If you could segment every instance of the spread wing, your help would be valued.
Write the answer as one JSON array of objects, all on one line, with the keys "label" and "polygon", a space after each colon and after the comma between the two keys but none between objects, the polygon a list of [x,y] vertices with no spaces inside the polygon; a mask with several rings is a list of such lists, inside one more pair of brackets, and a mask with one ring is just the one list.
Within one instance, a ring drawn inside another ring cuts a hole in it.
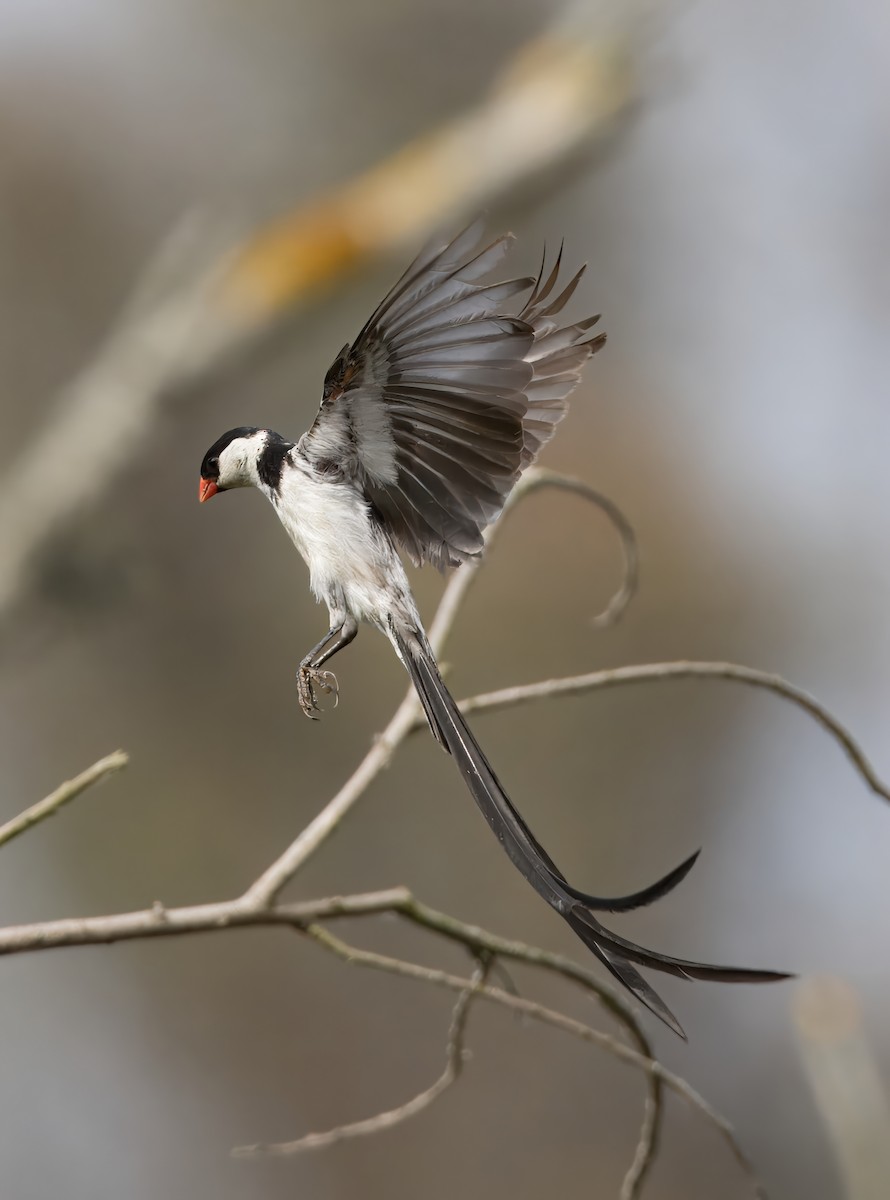
[{"label": "spread wing", "polygon": [[319,414],[297,448],[318,470],[358,484],[385,524],[415,563],[428,561],[444,568],[481,552],[485,527],[497,518],[516,480],[554,431],[587,358],[603,344],[605,337],[587,335],[598,316],[561,328],[556,318],[576,287],[584,267],[560,290],[557,286],[561,254],[546,279],[543,265],[537,279],[519,278],[497,283],[477,282],[492,271],[510,247],[511,236],[501,237],[480,251],[481,222],[475,223],[447,244],[433,243],[422,252],[377,308],[352,345],[345,347],[327,374]]}]

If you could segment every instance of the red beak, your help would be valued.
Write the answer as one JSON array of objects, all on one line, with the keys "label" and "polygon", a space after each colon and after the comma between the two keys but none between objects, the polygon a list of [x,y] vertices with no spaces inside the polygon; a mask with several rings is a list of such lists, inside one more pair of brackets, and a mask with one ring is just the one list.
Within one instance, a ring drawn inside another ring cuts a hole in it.
[{"label": "red beak", "polygon": [[202,503],[214,496],[219,490],[217,484],[213,481],[201,478],[199,481],[199,502]]}]

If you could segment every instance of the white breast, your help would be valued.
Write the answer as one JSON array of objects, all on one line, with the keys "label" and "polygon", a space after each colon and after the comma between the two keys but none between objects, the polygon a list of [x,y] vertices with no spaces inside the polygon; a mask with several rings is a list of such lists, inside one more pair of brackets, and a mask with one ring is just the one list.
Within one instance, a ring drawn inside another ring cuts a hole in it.
[{"label": "white breast", "polygon": [[332,614],[332,624],[347,614],[385,626],[386,613],[392,609],[394,597],[410,595],[402,564],[391,544],[373,520],[366,502],[359,492],[349,484],[327,480],[298,461],[283,473],[279,493],[270,497],[285,528],[309,567],[311,587],[316,599],[326,604]]}]

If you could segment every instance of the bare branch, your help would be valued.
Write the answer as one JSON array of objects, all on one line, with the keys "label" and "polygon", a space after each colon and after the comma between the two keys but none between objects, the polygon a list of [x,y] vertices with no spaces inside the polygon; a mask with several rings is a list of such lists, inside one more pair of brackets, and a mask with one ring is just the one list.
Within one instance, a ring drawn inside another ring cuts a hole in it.
[{"label": "bare branch", "polygon": [[[753,1194],[762,1200],[766,1200],[766,1192],[754,1171],[751,1163],[738,1141],[730,1124],[683,1079],[670,1071],[657,1061],[647,1057],[620,1042],[613,1037],[541,1004],[488,985],[479,985],[475,991],[475,995],[531,1019],[558,1029],[599,1047],[620,1060],[636,1067],[651,1077],[655,1077],[697,1111],[718,1131],[751,1184]],[[348,964],[370,968],[462,993],[473,986],[472,981],[441,970],[361,949],[342,941],[321,925],[312,924],[305,931],[315,942]]]},{"label": "bare branch", "polygon": [[[405,888],[283,905],[277,902],[280,891],[341,822],[418,722],[419,706],[412,692],[403,700],[386,729],[340,791],[274,863],[241,896],[224,902],[167,909],[159,901],[147,910],[0,928],[0,955],[50,948],[217,931],[239,927],[284,926],[303,933],[347,961],[430,983],[460,993],[452,1022],[447,1067],[436,1083],[400,1107],[360,1122],[278,1145],[241,1147],[241,1155],[290,1154],[390,1127],[426,1108],[458,1077],[467,1006],[476,995],[596,1045],[644,1072],[649,1086],[638,1145],[621,1189],[622,1200],[635,1199],[655,1153],[662,1114],[662,1086],[672,1089],[719,1130],[759,1195],[764,1195],[729,1125],[686,1083],[653,1060],[650,1046],[627,1002],[585,968],[561,956],[498,936],[421,905]],[[492,962],[507,958],[562,976],[592,992],[634,1040],[636,1049],[549,1008],[478,979],[470,979],[348,946],[319,923],[347,916],[356,917],[390,912],[460,944]],[[474,697],[463,703],[464,712],[483,711],[558,696],[582,694],[605,687],[682,678],[711,678],[733,681],[775,692],[804,710],[841,745],[870,788],[889,800],[890,794],[849,732],[815,699],[778,676],[728,663],[680,662],[634,666],[530,684]],[[622,610],[636,582],[636,551],[632,530],[621,513],[585,484],[534,468],[515,490],[508,511],[525,496],[547,486],[577,493],[602,508],[618,530],[625,558],[624,580],[601,620]],[[33,825],[99,778],[125,763],[126,755],[111,755],[0,830],[0,844]],[[479,567],[478,560],[456,573],[446,589],[431,631],[436,648],[441,651]]]},{"label": "bare branch", "polygon": [[[601,627],[615,623],[626,609],[638,586],[638,552],[633,527],[621,509],[610,499],[579,479],[534,465],[524,473],[511,493],[500,518],[486,530],[485,539],[487,557],[506,519],[522,500],[538,491],[549,489],[562,490],[578,495],[600,509],[613,525],[619,537],[624,563],[622,581],[602,612],[591,618],[593,625]],[[459,611],[485,557],[466,561],[453,576],[441,599],[435,618],[429,630],[430,640],[437,656],[441,654]]]},{"label": "bare branch", "polygon": [[7,822],[0,827],[0,847],[55,813],[63,806],[90,787],[126,766],[129,760],[127,754],[122,751],[117,751],[99,760],[73,779],[65,782],[49,795]]},{"label": "bare branch", "polygon": [[[639,1048],[641,1061],[651,1059],[651,1047],[629,1006],[619,994],[573,960],[518,941],[501,938],[475,925],[468,925],[417,902],[405,888],[394,888],[378,892],[323,899],[285,906],[267,907],[261,902],[250,908],[242,898],[220,903],[167,909],[159,903],[146,910],[103,917],[72,919],[0,928],[0,955],[66,946],[109,944],[117,941],[216,932],[242,927],[283,926],[303,931],[314,921],[394,912],[423,927],[461,943],[477,955],[508,958],[565,977],[590,991],[623,1025]],[[661,1077],[657,1072],[648,1074],[649,1088],[640,1142],[621,1194],[634,1197],[654,1154],[661,1111],[660,1097]],[[433,1101],[444,1087],[439,1080],[433,1093],[409,1102],[406,1118]],[[291,1152],[272,1148],[269,1153]],[[325,1140],[329,1134],[311,1135]]]},{"label": "bare branch", "polygon": [[384,1111],[364,1120],[336,1127],[325,1132],[309,1134],[290,1142],[236,1146],[231,1153],[236,1157],[290,1156],[312,1150],[323,1149],[341,1141],[361,1136],[373,1135],[388,1130],[425,1110],[460,1077],[464,1064],[464,1035],[471,1002],[480,985],[484,983],[492,965],[491,960],[479,963],[468,988],[461,992],[453,1008],[447,1043],[445,1068],[433,1084],[396,1108]]},{"label": "bare branch", "polygon": [[167,908],[159,901],[147,909],[105,916],[63,919],[0,928],[0,956],[71,946],[109,944],[121,941],[215,932],[239,927],[280,925],[301,927],[309,920],[391,911],[409,896],[405,889],[398,888],[364,895],[327,899],[320,902],[276,908],[265,907],[262,903],[248,904],[243,897],[221,902],[172,908]]},{"label": "bare branch", "polygon": [[332,897],[286,905],[268,906],[261,901],[250,903],[244,897],[208,904],[167,908],[158,902],[148,909],[105,916],[61,919],[0,928],[0,956],[62,947],[97,945],[156,937],[218,932],[232,928],[282,926],[304,929],[310,923],[346,917],[362,917],[392,912],[465,946],[474,953],[512,959],[559,974],[593,992],[610,1014],[623,1023],[647,1055],[650,1049],[625,998],[589,970],[570,959],[518,941],[499,937],[478,926],[466,924],[417,902],[407,889],[398,887],[375,892]]},{"label": "bare branch", "polygon": [[858,743],[846,727],[810,694],[777,675],[741,665],[724,662],[677,661],[664,663],[638,665],[602,670],[578,676],[548,680],[477,695],[461,702],[460,708],[465,713],[499,710],[540,699],[579,695],[606,688],[641,683],[666,682],[689,678],[725,680],[773,692],[805,711],[842,747],[854,768],[874,793],[890,802],[890,787],[878,775]]}]

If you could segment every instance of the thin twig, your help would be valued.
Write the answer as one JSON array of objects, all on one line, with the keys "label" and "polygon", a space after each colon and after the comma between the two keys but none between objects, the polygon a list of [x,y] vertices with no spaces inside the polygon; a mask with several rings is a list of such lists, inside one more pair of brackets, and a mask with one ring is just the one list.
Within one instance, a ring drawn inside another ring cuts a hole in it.
[{"label": "thin twig", "polygon": [[[766,1200],[766,1193],[731,1126],[690,1084],[655,1060],[641,1054],[609,1035],[541,1004],[490,986],[478,986],[475,995],[536,1021],[552,1026],[599,1047],[620,1060],[636,1067],[651,1077],[655,1077],[697,1111],[720,1133],[751,1185],[753,1193],[762,1200]],[[314,924],[304,930],[315,942],[350,965],[362,966],[460,992],[472,987],[472,981],[441,970],[361,949],[344,942],[322,926]]]},{"label": "thin twig", "polygon": [[[485,533],[486,555],[490,554],[491,548],[508,516],[522,500],[538,491],[550,489],[567,491],[581,497],[601,510],[613,526],[618,535],[623,559],[622,577],[618,587],[602,611],[591,618],[591,623],[597,627],[615,624],[626,609],[637,589],[639,573],[637,544],[633,526],[618,505],[608,497],[576,478],[535,465],[524,473],[508,498],[500,518]],[[485,558],[478,558],[464,563],[452,578],[443,596],[429,631],[430,641],[437,655],[441,653],[459,610]]]},{"label": "thin twig", "polygon": [[662,1109],[662,1080],[656,1075],[649,1075],[649,1088],[644,1099],[643,1115],[636,1145],[631,1163],[622,1181],[619,1193],[619,1200],[637,1200],[641,1194],[643,1185],[654,1162],[658,1148],[661,1125]]},{"label": "thin twig", "polygon": [[460,707],[464,713],[499,710],[536,700],[584,694],[595,690],[638,683],[666,682],[687,678],[726,680],[773,692],[804,710],[842,747],[855,769],[874,793],[890,802],[890,786],[882,780],[849,730],[810,694],[775,674],[728,662],[678,661],[620,667],[567,678],[553,679],[477,695],[461,702]]},{"label": "thin twig", "polygon": [[522,477],[527,486],[521,494],[528,494],[543,487],[566,491],[578,495],[601,510],[613,526],[619,537],[623,560],[622,582],[602,611],[591,618],[593,627],[602,628],[615,624],[623,615],[637,591],[639,580],[639,558],[635,532],[629,520],[617,504],[607,496],[580,480],[548,469],[537,467]]},{"label": "thin twig", "polygon": [[[572,959],[518,941],[502,938],[476,926],[466,924],[428,907],[408,895],[394,906],[394,911],[416,924],[454,940],[478,953],[485,951],[498,962],[506,958],[559,975],[579,985],[592,994],[624,1028],[645,1058],[653,1058],[651,1044],[624,996]],[[638,1141],[633,1159],[622,1184],[619,1200],[636,1200],[655,1157],[663,1116],[662,1083],[657,1075],[650,1075]],[[513,994],[510,987],[503,989]]]},{"label": "thin twig", "polygon": [[460,993],[452,1011],[446,1051],[446,1063],[443,1071],[433,1084],[396,1108],[381,1112],[372,1117],[286,1142],[237,1146],[231,1151],[234,1157],[292,1156],[312,1150],[323,1149],[344,1140],[380,1133],[402,1123],[426,1109],[457,1081],[462,1072],[464,1064],[464,1037],[469,1009],[474,996],[487,977],[492,964],[490,959],[479,963],[471,981],[471,986]]},{"label": "thin twig", "polygon": [[0,827],[0,847],[55,813],[63,806],[87,789],[128,764],[128,755],[123,751],[117,751],[99,760],[73,779],[65,782],[49,795],[7,822]]}]

